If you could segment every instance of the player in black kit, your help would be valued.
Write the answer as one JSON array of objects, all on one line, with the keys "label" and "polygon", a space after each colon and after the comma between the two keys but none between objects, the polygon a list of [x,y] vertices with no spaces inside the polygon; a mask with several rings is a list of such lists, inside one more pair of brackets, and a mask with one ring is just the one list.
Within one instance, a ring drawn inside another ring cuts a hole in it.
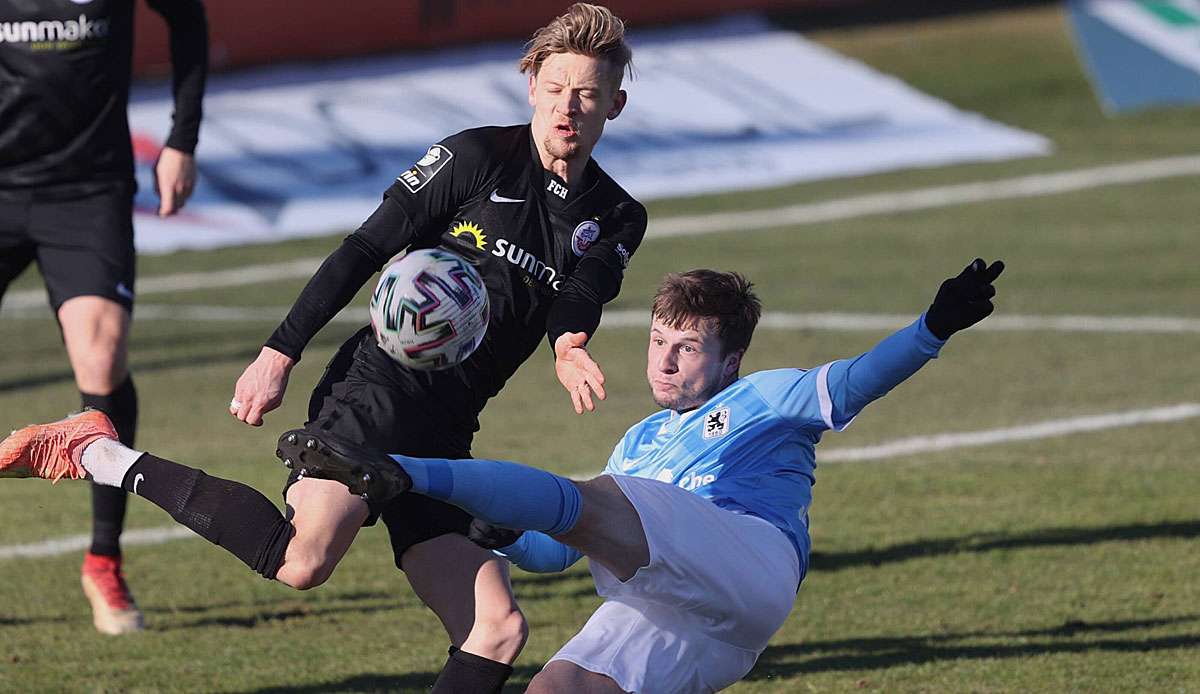
[{"label": "player in black kit", "polygon": [[[413,456],[468,457],[480,410],[544,339],[553,346],[556,373],[578,414],[594,408],[593,397],[604,398],[603,375],[585,348],[600,321],[602,304],[617,296],[625,267],[645,234],[646,210],[607,176],[590,156],[607,120],[618,117],[627,100],[619,85],[631,59],[622,22],[604,8],[579,2],[534,35],[520,68],[529,74],[529,100],[534,110],[529,125],[472,129],[437,142],[386,191],[382,204],[320,267],[260,354],[237,381],[229,411],[241,421],[260,426],[264,414],[280,405],[290,372],[308,341],[396,254],[407,249],[439,247],[455,251],[477,265],[490,292],[490,322],[483,343],[463,364],[443,371],[421,372],[404,369],[378,349],[369,326],[354,334],[332,358],[310,401],[308,428]],[[405,572],[416,593],[441,619],[453,645],[434,692],[499,692],[527,635],[526,623],[513,598],[506,562],[467,539],[471,518],[455,507],[413,494],[379,505],[349,494],[343,484],[291,474],[285,487],[288,517],[253,488],[121,446],[82,418],[47,427],[70,427],[65,463],[78,465],[97,482],[122,486],[163,507],[177,520],[233,553],[258,573],[301,590],[320,585],[329,577],[361,528],[381,517],[389,532],[397,567]],[[0,474],[52,475],[46,465],[32,460],[16,435],[0,447]]]},{"label": "player in black kit", "polygon": [[[127,338],[134,295],[135,264],[132,221],[134,185],[132,148],[126,110],[131,77],[134,0],[101,0],[65,2],[53,0],[0,0],[0,298],[12,280],[37,260],[58,322],[83,405],[105,411],[115,424],[123,442],[133,445],[138,399],[127,366]],[[207,23],[201,0],[146,0],[168,23],[174,72],[174,123],[154,170],[162,217],[173,214],[187,201],[195,181],[194,159],[207,66]],[[92,605],[96,629],[115,635],[142,629],[142,618],[122,577],[119,540],[125,517],[126,492],[93,484],[93,540],[83,563],[82,584]]]}]

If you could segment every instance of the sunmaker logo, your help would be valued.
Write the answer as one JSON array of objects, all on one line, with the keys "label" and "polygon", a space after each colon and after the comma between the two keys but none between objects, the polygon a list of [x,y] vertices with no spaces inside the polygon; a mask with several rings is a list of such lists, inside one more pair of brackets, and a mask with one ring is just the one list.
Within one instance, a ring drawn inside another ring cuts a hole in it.
[{"label": "sunmaker logo", "polygon": [[78,20],[53,20],[10,22],[0,22],[0,43],[28,43],[33,44],[57,42],[76,42],[107,37],[110,29],[110,20],[106,18],[90,19],[85,14],[80,14]]},{"label": "sunmaker logo", "polygon": [[[532,279],[545,284],[556,290],[560,289],[561,280],[559,271],[543,262],[532,253],[504,238],[496,238],[490,251],[491,255],[502,258],[526,271]],[[487,250],[489,238],[478,224],[468,220],[463,220],[456,223],[449,232],[454,238],[469,238],[473,246],[479,250]]]},{"label": "sunmaker logo", "polygon": [[496,240],[492,255],[504,258],[512,264],[520,267],[536,280],[548,285],[556,291],[560,289],[561,281],[560,273],[554,268],[548,265],[529,252],[509,241],[501,238]]}]

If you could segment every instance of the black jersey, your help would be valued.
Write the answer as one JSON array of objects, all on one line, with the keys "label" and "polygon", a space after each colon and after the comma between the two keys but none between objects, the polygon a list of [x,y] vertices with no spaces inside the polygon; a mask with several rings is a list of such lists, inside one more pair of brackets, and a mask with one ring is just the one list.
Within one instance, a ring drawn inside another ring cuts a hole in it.
[{"label": "black jersey", "polygon": [[471,420],[545,338],[552,342],[565,331],[593,333],[600,320],[600,306],[617,295],[625,268],[644,236],[647,220],[645,209],[590,159],[581,181],[570,185],[543,169],[528,125],[471,129],[441,141],[389,188],[378,210],[327,259],[267,345],[296,359],[310,338],[389,260],[404,249],[438,247],[454,251],[472,262],[480,271],[489,292],[491,311],[489,326],[482,344],[462,365],[444,371],[422,372],[405,369],[375,350],[379,369],[398,386],[439,400],[462,419]]},{"label": "black jersey", "polygon": [[[110,179],[133,180],[133,162],[126,108],[130,89],[134,0],[0,0],[0,188],[20,188]],[[167,21],[170,31],[175,92],[174,124],[167,145],[190,154],[195,148],[201,113],[201,100],[207,68],[207,26],[201,0],[146,0]]]}]

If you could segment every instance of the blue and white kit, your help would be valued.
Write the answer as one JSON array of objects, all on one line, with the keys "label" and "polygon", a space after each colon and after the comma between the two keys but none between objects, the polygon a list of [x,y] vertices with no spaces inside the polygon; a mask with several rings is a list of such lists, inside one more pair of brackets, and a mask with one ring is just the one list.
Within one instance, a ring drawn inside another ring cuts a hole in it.
[{"label": "blue and white kit", "polygon": [[[757,372],[738,379],[695,410],[683,413],[662,410],[631,427],[615,448],[604,471],[616,481],[639,514],[650,552],[650,562],[624,582],[594,560],[590,566],[598,593],[606,599],[580,631],[552,657],[610,677],[624,690],[632,692],[706,692],[719,690],[743,678],[787,617],[807,568],[809,552],[808,514],[815,469],[815,447],[826,430],[842,431],[866,405],[888,392],[937,355],[944,342],[929,332],[922,317],[856,358],[835,361],[812,370],[784,369]],[[528,532],[501,553],[531,571],[560,571],[579,559],[581,553],[540,532]]]}]

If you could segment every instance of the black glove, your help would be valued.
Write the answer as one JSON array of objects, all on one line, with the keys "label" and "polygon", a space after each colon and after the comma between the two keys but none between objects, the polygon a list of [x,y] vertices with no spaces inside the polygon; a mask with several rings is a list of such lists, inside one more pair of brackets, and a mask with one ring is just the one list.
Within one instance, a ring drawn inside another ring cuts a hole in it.
[{"label": "black glove", "polygon": [[512,544],[523,534],[523,530],[514,530],[492,525],[475,517],[468,528],[467,538],[482,548],[490,550],[499,549]]},{"label": "black glove", "polygon": [[945,280],[941,285],[933,302],[926,313],[925,322],[929,330],[942,341],[948,339],[953,333],[971,326],[990,315],[994,309],[991,299],[996,293],[992,283],[1004,271],[1004,262],[997,260],[989,266],[980,258],[976,258],[956,277]]}]

